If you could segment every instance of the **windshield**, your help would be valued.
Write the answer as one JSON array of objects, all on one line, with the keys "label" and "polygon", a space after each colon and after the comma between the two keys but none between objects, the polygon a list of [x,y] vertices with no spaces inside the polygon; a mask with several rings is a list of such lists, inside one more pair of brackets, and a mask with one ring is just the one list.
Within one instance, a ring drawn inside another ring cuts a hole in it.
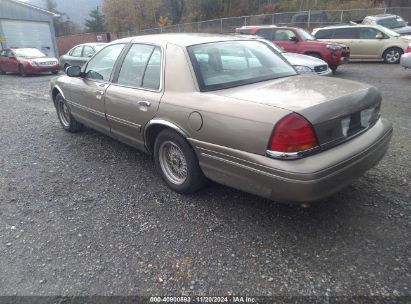
[{"label": "windshield", "polygon": [[262,42],[256,41],[228,41],[224,42],[210,43],[188,47],[188,51],[194,68],[201,91],[208,91],[228,88],[243,85],[264,81],[297,74],[293,67],[276,54],[269,46]]},{"label": "windshield", "polygon": [[29,49],[14,49],[13,52],[15,53],[16,57],[24,57],[22,58],[31,57],[44,57],[48,56],[46,55],[37,49],[31,48]]},{"label": "windshield", "polygon": [[406,25],[405,21],[400,17],[396,17],[392,18],[388,18],[377,21],[377,24],[391,29],[400,28],[405,27]]},{"label": "windshield", "polygon": [[298,32],[301,38],[302,39],[306,41],[307,40],[316,40],[316,38],[309,33],[302,29],[298,29]]}]

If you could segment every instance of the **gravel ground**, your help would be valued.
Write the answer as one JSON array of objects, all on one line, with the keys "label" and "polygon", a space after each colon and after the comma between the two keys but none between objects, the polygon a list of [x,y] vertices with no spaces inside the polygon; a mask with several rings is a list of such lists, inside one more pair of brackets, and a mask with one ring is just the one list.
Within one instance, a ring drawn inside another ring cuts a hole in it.
[{"label": "gravel ground", "polygon": [[19,77],[14,75],[0,76],[0,295],[152,295],[156,294],[193,295],[279,295],[384,296],[411,295],[411,267],[410,247],[411,203],[410,199],[411,129],[411,71],[404,71],[398,66],[375,63],[357,63],[341,67],[335,77],[364,81],[377,86],[384,95],[383,115],[394,123],[395,132],[389,152],[379,165],[342,192],[307,209],[275,203],[213,183],[195,195],[183,196],[170,191],[155,173],[152,158],[90,129],[76,135],[62,131],[48,94],[48,82],[51,76]]}]

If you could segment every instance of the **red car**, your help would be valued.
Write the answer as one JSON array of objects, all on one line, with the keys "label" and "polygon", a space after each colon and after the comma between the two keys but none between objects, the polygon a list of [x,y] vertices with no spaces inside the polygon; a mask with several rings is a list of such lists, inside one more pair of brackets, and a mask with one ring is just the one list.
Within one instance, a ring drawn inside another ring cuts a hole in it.
[{"label": "red car", "polygon": [[273,42],[288,52],[298,53],[313,56],[321,59],[328,63],[329,67],[335,72],[338,66],[349,61],[350,53],[350,48],[342,44],[334,43],[328,43],[323,41],[319,41],[314,37],[303,29],[295,27],[268,25],[270,26],[245,26],[235,29],[237,33],[257,35]]},{"label": "red car", "polygon": [[42,72],[50,72],[54,74],[58,73],[60,67],[57,59],[52,57],[48,56],[37,49],[33,48],[15,48],[11,49],[4,49],[0,51],[0,74],[4,74],[8,72],[13,73],[19,73],[22,77],[30,74],[36,74]]}]

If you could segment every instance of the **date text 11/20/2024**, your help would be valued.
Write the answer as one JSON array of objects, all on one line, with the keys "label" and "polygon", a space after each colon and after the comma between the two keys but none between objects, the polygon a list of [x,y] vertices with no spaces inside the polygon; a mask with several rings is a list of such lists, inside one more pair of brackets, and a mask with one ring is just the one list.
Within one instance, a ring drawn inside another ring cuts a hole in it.
[{"label": "date text 11/20/2024", "polygon": [[259,303],[256,298],[252,297],[244,296],[232,296],[228,297],[224,296],[220,297],[208,296],[196,296],[192,297],[188,296],[167,296],[163,297],[157,296],[152,296],[149,300],[150,303],[255,303]]}]

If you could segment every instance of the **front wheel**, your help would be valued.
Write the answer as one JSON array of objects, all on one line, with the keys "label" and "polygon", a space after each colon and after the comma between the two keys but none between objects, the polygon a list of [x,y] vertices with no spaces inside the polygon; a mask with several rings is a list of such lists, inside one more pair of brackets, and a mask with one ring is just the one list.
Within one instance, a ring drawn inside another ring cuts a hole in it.
[{"label": "front wheel", "polygon": [[64,98],[59,94],[56,97],[56,109],[59,120],[63,128],[67,131],[73,133],[80,131],[82,126],[79,122],[78,123],[72,115],[71,116],[70,110]]},{"label": "front wheel", "polygon": [[338,66],[336,65],[331,65],[329,66],[333,73],[334,75],[336,73]]},{"label": "front wheel", "polygon": [[178,193],[185,194],[193,193],[201,188],[205,185],[207,180],[202,171],[195,153],[189,144],[182,136],[171,130],[167,129],[160,132],[156,139],[154,147],[154,156],[157,169],[163,179],[170,188]]},{"label": "front wheel", "polygon": [[384,62],[390,64],[398,64],[400,61],[401,57],[403,53],[403,50],[399,48],[397,48],[393,47],[395,48],[390,48],[385,51],[383,55]]}]

